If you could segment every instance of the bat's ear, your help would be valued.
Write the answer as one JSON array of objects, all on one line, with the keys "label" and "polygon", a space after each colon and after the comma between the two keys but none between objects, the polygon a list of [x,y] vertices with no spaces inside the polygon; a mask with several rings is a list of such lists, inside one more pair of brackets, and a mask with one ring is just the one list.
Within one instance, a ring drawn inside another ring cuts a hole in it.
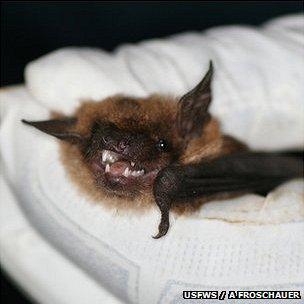
[{"label": "bat's ear", "polygon": [[67,141],[71,143],[78,143],[82,142],[84,138],[80,134],[75,131],[75,127],[77,122],[77,118],[64,118],[62,119],[57,119],[42,121],[32,121],[22,120],[22,122],[29,125],[34,127],[43,132],[58,138],[59,139]]},{"label": "bat's ear", "polygon": [[204,124],[209,120],[210,116],[208,112],[208,108],[211,101],[211,85],[213,74],[213,65],[211,60],[209,64],[209,69],[204,77],[195,88],[190,91],[183,96],[180,100],[178,106],[177,121],[176,121],[179,134],[182,138],[187,139],[191,139],[197,137],[201,135]]}]

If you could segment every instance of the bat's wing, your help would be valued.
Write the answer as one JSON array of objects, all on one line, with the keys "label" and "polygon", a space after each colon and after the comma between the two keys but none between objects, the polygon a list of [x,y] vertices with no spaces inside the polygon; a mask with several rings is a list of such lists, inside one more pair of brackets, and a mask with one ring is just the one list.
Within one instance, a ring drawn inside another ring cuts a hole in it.
[{"label": "bat's wing", "polygon": [[263,194],[267,193],[286,180],[303,175],[303,159],[300,157],[275,153],[265,153],[243,152],[222,157],[211,162],[188,166],[184,168],[184,176],[183,183],[177,195],[176,199],[192,198],[220,193],[241,192],[254,192]]},{"label": "bat's wing", "polygon": [[169,227],[169,210],[173,202],[186,201],[189,203],[196,198],[226,193],[254,192],[264,194],[268,192],[286,180],[296,177],[303,176],[303,158],[274,153],[264,153],[242,152],[226,156],[210,161],[193,165],[167,167],[158,174],[154,186],[154,194],[156,202],[160,209],[162,216],[158,234],[155,239],[165,235]]}]

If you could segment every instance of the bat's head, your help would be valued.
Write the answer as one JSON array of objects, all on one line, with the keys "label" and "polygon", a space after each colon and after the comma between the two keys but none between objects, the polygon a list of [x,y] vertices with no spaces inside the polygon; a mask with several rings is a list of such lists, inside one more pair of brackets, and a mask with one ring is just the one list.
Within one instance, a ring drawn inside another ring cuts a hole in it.
[{"label": "bat's head", "polygon": [[[212,75],[212,64],[204,78],[195,88],[185,95],[177,103],[175,98],[153,95],[146,98],[135,98],[120,96],[109,97],[100,102],[84,102],[78,109],[72,117],[63,117],[46,121],[24,122],[46,133],[62,140],[67,148],[65,159],[81,158],[81,162],[72,162],[84,165],[89,174],[87,178],[92,178],[100,191],[105,191],[121,197],[134,197],[139,194],[152,189],[153,182],[156,176],[161,169],[178,160],[190,140],[202,135],[203,128],[209,117],[207,111],[211,98],[211,91],[210,87]],[[82,168],[78,167],[74,172],[79,171],[80,176]]]}]

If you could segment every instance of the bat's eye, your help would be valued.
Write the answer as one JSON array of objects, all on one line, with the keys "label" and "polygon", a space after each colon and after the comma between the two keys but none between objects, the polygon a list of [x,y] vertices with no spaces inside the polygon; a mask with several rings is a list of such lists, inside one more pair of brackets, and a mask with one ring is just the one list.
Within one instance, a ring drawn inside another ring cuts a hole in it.
[{"label": "bat's eye", "polygon": [[160,139],[157,143],[157,148],[161,151],[167,151],[169,147],[169,146],[166,140],[162,139]]}]

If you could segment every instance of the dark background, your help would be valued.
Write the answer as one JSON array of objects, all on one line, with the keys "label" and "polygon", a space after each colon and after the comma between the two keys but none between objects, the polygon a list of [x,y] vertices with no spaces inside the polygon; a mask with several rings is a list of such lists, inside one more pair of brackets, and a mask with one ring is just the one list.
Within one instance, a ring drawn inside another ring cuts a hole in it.
[{"label": "dark background", "polygon": [[[228,24],[247,24],[256,25],[276,16],[303,11],[302,1],[254,1],[246,2],[228,1],[224,2],[216,1],[199,2],[183,1],[177,2],[173,1],[153,2],[94,2],[78,1],[62,2],[2,1],[1,6],[1,86],[23,82],[23,71],[26,63],[44,54],[61,47],[70,46],[95,46],[109,50],[124,42],[134,42],[155,37],[160,37],[188,30],[202,30],[212,26]],[[8,280],[6,276],[1,274],[1,303],[29,303]]]},{"label": "dark background", "polygon": [[220,2],[215,1],[199,2],[184,1],[176,2],[91,2],[82,1],[78,2],[42,2],[37,1],[9,2],[3,1],[1,7],[1,86],[22,82],[24,66],[30,61],[55,49],[66,46],[95,46],[110,50],[124,42],[134,42],[144,39],[164,36],[188,30],[200,30],[216,25],[245,23],[256,25],[275,16],[301,11],[303,4],[299,1],[230,2],[232,1]]}]

